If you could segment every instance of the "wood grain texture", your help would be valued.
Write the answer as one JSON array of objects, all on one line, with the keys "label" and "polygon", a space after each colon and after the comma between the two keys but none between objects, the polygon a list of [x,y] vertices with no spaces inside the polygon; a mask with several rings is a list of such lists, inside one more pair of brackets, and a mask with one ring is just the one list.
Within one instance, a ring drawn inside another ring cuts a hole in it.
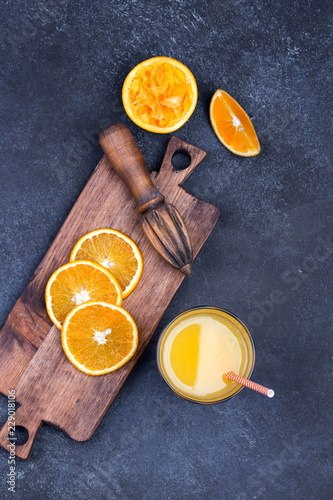
[{"label": "wood grain texture", "polygon": [[163,195],[158,191],[153,183],[144,159],[129,129],[124,124],[115,124],[102,132],[100,136],[100,143],[113,168],[126,184],[137,201],[139,212],[143,215],[142,222],[143,231],[157,252],[174,267],[188,276],[192,276],[192,263],[193,257],[190,239],[185,225],[180,214],[171,203],[166,203]]},{"label": "wood grain texture", "polygon": [[[153,248],[143,233],[135,200],[128,189],[111,167],[105,155],[99,163],[50,248],[11,312],[1,331],[0,338],[1,365],[0,370],[0,391],[6,394],[8,390],[16,388],[16,397],[21,406],[16,413],[16,424],[25,426],[29,432],[29,439],[25,445],[16,447],[16,455],[24,459],[28,457],[37,431],[43,421],[61,429],[74,439],[81,441],[89,439],[118,393],[131,370],[148,343],[171,300],[184,278],[183,274],[166,263]],[[69,260],[70,253],[76,241],[85,233],[102,227],[113,227],[127,234],[136,241],[143,255],[144,269],[141,281],[135,290],[122,304],[136,320],[139,332],[139,345],[135,356],[125,365],[115,372],[98,377],[89,376],[77,370],[67,359],[61,347],[59,330],[51,326],[45,310],[44,293],[46,282],[55,269]],[[217,208],[194,197],[178,186],[202,160],[206,153],[172,136],[159,173],[153,173],[152,178],[158,190],[164,194],[166,201],[175,205],[184,220],[190,236],[195,258],[220,216]],[[174,154],[180,151],[190,155],[191,163],[187,169],[176,172],[172,166],[171,160]],[[4,448],[7,444],[7,422],[0,431],[0,443]]]},{"label": "wood grain texture", "polygon": [[115,124],[105,130],[100,134],[99,141],[113,168],[125,183],[130,190],[137,202],[139,212],[143,213],[157,205],[164,202],[164,196],[157,190],[152,181],[145,161],[142,154],[129,129],[124,124]]}]

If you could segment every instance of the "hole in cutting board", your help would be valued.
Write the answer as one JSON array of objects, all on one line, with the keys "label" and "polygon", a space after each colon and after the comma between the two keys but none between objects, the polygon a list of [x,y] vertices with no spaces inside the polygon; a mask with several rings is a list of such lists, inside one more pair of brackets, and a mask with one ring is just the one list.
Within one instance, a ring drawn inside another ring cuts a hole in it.
[{"label": "hole in cutting board", "polygon": [[29,433],[27,429],[25,427],[21,426],[15,426],[15,431],[11,431],[11,435],[8,435],[9,439],[10,437],[11,442],[15,443],[15,446],[19,446],[23,445],[28,441],[29,437]]},{"label": "hole in cutting board", "polygon": [[189,153],[185,150],[177,150],[174,154],[171,161],[173,166],[176,170],[177,171],[182,170],[188,168],[191,162],[191,157]]}]

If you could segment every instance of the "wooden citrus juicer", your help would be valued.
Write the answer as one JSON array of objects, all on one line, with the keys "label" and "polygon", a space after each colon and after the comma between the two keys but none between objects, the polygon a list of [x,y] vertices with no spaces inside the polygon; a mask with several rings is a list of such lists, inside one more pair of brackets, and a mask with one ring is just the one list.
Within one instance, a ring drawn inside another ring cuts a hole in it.
[{"label": "wooden citrus juicer", "polygon": [[147,166],[140,150],[128,128],[122,124],[116,124],[103,131],[100,136],[100,144],[115,170],[128,187],[139,205],[139,211],[142,215],[142,227],[148,239],[159,254],[174,267],[187,276],[192,276],[192,249],[188,233],[184,223],[178,211],[172,204],[166,203],[164,197],[153,184]]}]

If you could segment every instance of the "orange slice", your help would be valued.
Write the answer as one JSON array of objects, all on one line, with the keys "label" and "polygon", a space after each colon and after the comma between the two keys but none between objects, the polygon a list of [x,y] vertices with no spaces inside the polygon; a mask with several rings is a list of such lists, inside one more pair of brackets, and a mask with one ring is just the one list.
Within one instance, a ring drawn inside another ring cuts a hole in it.
[{"label": "orange slice", "polygon": [[61,340],[64,351],[70,362],[81,371],[90,375],[102,375],[120,368],[132,357],[136,350],[138,343],[138,332],[135,322],[128,312],[122,308],[102,301],[91,301],[77,306],[67,315],[62,328]]},{"label": "orange slice", "polygon": [[122,302],[122,294],[120,286],[112,274],[106,269],[98,263],[82,260],[66,264],[55,271],[50,278],[47,284],[45,292],[45,298],[47,311],[51,320],[60,330],[67,314],[77,306],[85,302],[93,300],[100,300],[109,302],[120,306]]},{"label": "orange slice", "polygon": [[220,141],[232,152],[241,156],[254,156],[260,153],[260,144],[254,128],[250,118],[237,102],[229,94],[222,90],[217,90],[213,96],[210,105],[210,121],[215,132]]},{"label": "orange slice", "polygon": [[167,57],[154,57],[139,64],[129,73],[124,82],[122,93],[123,104],[126,112],[133,122],[148,131],[159,133],[168,133],[177,130],[189,119],[196,106],[198,93],[195,78],[188,68],[177,60]]},{"label": "orange slice", "polygon": [[70,259],[71,262],[83,259],[97,262],[106,268],[114,275],[121,287],[123,298],[126,298],[136,287],[141,277],[143,270],[143,260],[140,250],[132,239],[120,232],[114,229],[98,229],[83,236],[76,244],[71,254]]}]

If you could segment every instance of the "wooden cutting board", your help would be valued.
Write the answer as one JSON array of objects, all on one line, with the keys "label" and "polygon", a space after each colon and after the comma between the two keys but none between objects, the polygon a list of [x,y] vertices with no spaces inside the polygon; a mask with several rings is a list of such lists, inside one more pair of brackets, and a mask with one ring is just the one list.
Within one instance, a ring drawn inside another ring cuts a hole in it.
[{"label": "wooden cutting board", "polygon": [[[30,436],[24,445],[16,446],[16,455],[24,460],[28,457],[37,432],[42,422],[46,422],[64,431],[72,438],[79,441],[89,440],[151,338],[165,311],[184,278],[183,274],[164,261],[154,249],[143,233],[135,201],[128,189],[112,168],[105,155],[97,166],[50,248],[10,313],[0,332],[0,391],[7,396],[9,390],[16,389],[16,400],[20,405],[15,415],[16,425],[26,427]],[[78,239],[84,234],[96,228],[112,227],[126,233],[138,244],[144,258],[144,271],[139,285],[131,295],[123,301],[123,307],[130,312],[137,324],[139,333],[139,343],[137,352],[129,362],[117,371],[98,377],[89,376],[76,369],[68,360],[62,350],[59,330],[53,326],[46,313],[44,295],[46,283],[51,274],[61,265],[69,261],[70,252]],[[152,177],[156,186],[165,196],[166,201],[175,205],[186,223],[195,258],[219,218],[219,212],[217,208],[192,196],[179,186],[191,172],[206,156],[205,152],[173,136],[170,141],[159,173],[153,172]],[[186,153],[191,159],[188,169],[176,171],[171,161],[178,152]],[[8,422],[0,430],[0,445],[6,448],[8,441]]]}]

